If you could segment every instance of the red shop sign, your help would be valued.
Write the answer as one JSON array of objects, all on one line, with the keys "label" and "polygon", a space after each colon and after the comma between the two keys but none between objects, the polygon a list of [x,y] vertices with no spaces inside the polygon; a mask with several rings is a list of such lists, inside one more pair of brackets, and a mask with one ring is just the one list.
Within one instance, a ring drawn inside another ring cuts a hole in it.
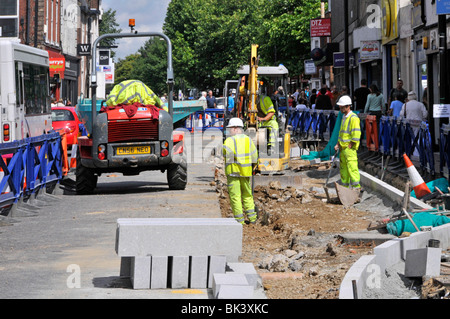
[{"label": "red shop sign", "polygon": [[322,18],[320,19],[311,19],[310,22],[310,36],[313,37],[327,37],[331,36],[331,19],[329,18]]}]

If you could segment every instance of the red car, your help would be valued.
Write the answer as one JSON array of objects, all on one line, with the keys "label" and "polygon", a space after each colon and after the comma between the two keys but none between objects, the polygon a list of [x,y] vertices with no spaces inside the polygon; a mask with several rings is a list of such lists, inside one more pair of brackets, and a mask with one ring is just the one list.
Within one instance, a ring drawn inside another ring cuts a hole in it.
[{"label": "red car", "polygon": [[68,150],[74,144],[76,144],[79,131],[79,127],[80,121],[75,107],[63,106],[57,106],[51,108],[52,114],[52,123],[54,131],[61,131],[66,134]]}]

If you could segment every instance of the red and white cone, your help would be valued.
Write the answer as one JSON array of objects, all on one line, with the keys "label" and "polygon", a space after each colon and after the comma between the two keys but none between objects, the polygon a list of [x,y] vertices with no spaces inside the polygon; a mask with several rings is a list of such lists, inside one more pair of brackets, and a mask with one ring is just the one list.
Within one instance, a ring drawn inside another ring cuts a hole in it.
[{"label": "red and white cone", "polygon": [[430,190],[409,158],[406,154],[403,154],[404,159],[407,169],[408,174],[410,178],[415,194],[417,198],[421,198],[428,194],[432,193],[431,192]]}]

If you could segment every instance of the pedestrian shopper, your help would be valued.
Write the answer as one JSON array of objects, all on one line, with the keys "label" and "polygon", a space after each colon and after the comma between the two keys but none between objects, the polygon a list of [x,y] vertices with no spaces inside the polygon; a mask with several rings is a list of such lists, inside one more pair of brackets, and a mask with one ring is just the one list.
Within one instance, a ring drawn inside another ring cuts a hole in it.
[{"label": "pedestrian shopper", "polygon": [[295,92],[292,95],[292,96],[294,100],[295,101],[293,101],[295,105],[297,104],[301,89],[300,91],[300,88],[297,88]]},{"label": "pedestrian shopper", "polygon": [[373,84],[369,87],[371,92],[368,96],[364,111],[364,113],[371,115],[375,115],[377,119],[377,123],[378,123],[380,119],[383,112],[383,108],[384,100],[383,94],[381,93],[376,85],[377,84]]},{"label": "pedestrian shopper", "polygon": [[397,117],[400,115],[400,112],[403,106],[403,104],[401,101],[397,100],[397,96],[395,96],[395,100],[391,102],[390,108],[389,111],[389,115],[391,115]]},{"label": "pedestrian shopper", "polygon": [[343,115],[339,133],[338,142],[335,147],[336,151],[340,150],[340,173],[343,186],[357,189],[361,189],[360,182],[360,175],[358,165],[357,151],[359,147],[361,135],[360,120],[358,116],[353,112],[351,111],[352,101],[350,96],[342,96],[337,103]]},{"label": "pedestrian shopper", "polygon": [[213,94],[212,90],[208,90],[208,96],[206,97],[207,103],[207,108],[216,108],[217,104],[215,96],[213,96]]},{"label": "pedestrian shopper", "polygon": [[279,86],[275,94],[274,95],[275,98],[278,103],[278,108],[283,107],[287,107],[287,100],[286,95],[282,86]]},{"label": "pedestrian shopper", "polygon": [[403,80],[399,79],[397,82],[397,86],[391,90],[389,96],[388,105],[390,105],[393,100],[394,102],[395,98],[394,99],[395,95],[400,102],[405,103],[406,99],[408,95],[407,91],[404,89],[403,88]]},{"label": "pedestrian shopper", "polygon": [[333,108],[330,97],[325,93],[327,93],[327,89],[324,87],[320,89],[319,94],[316,99],[316,103],[315,109],[322,110],[332,110]]},{"label": "pedestrian shopper", "polygon": [[234,109],[235,101],[235,95],[233,89],[231,89],[229,90],[228,103],[228,111],[230,112]]},{"label": "pedestrian shopper", "polygon": [[257,164],[258,156],[257,150],[253,142],[248,136],[243,133],[243,123],[241,119],[237,118],[231,118],[227,127],[231,136],[225,140],[223,147],[223,154],[225,162],[225,172],[227,179],[227,184],[230,202],[234,217],[239,223],[244,224],[245,220],[244,212],[251,224],[256,223],[257,216],[254,203],[250,179]]},{"label": "pedestrian shopper", "polygon": [[354,93],[355,111],[358,111],[363,112],[366,104],[368,95],[371,93],[369,88],[367,86],[367,81],[366,79],[362,79],[360,83],[361,83],[361,86],[357,89],[356,89]]},{"label": "pedestrian shopper", "polygon": [[417,101],[417,97],[416,92],[412,91],[408,93],[408,94],[406,102],[403,105],[399,115],[409,120],[413,120],[426,121],[428,116],[428,112],[425,106],[422,102]]},{"label": "pedestrian shopper", "polygon": [[336,103],[339,98],[341,95],[336,85],[332,85],[331,90],[331,97],[330,95],[331,102],[333,109],[335,109]]},{"label": "pedestrian shopper", "polygon": [[305,92],[301,92],[298,99],[297,104],[297,105],[299,104],[303,104],[307,106],[309,106],[309,103]]},{"label": "pedestrian shopper", "polygon": [[316,103],[317,94],[317,90],[315,89],[314,88],[311,92],[310,101],[309,100],[311,108],[313,108],[313,105],[317,104]]}]

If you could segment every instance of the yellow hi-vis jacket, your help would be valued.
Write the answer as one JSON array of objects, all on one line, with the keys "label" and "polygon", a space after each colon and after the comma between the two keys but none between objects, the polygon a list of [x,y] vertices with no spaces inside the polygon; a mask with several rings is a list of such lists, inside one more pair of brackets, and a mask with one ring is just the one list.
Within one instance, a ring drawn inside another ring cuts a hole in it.
[{"label": "yellow hi-vis jacket", "polygon": [[261,95],[260,98],[260,103],[259,103],[261,111],[266,115],[269,113],[275,113],[270,120],[262,122],[263,127],[264,126],[269,126],[273,128],[274,130],[278,130],[279,127],[276,118],[276,112],[272,101],[270,97]]},{"label": "yellow hi-vis jacket", "polygon": [[257,163],[258,155],[257,150],[253,142],[247,135],[243,134],[237,134],[237,135],[230,137],[226,139],[223,145],[223,154],[225,161],[225,173],[227,176],[242,177],[252,177],[252,165]]},{"label": "yellow hi-vis jacket", "polygon": [[346,116],[343,119],[339,133],[338,142],[341,148],[342,149],[347,148],[351,141],[355,146],[351,149],[358,150],[361,136],[360,119],[354,112],[350,111],[350,113]]},{"label": "yellow hi-vis jacket", "polygon": [[146,105],[154,105],[164,109],[164,105],[160,98],[146,85],[142,82],[137,80],[127,80],[115,85],[113,89],[108,96],[106,102],[107,106],[113,106],[121,104],[129,104],[140,103]]}]

